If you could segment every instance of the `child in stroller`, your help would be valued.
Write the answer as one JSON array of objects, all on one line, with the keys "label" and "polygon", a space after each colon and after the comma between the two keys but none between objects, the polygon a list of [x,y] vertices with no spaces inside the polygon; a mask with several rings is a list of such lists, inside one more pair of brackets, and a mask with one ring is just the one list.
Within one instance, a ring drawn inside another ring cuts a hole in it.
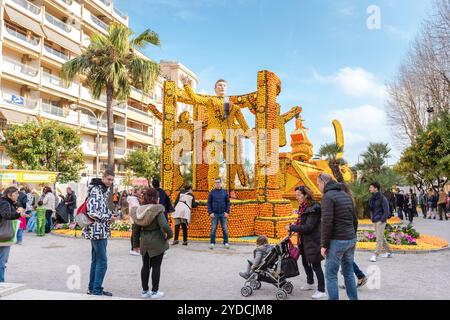
[{"label": "child in stroller", "polygon": [[[277,288],[276,296],[277,300],[285,300],[289,294],[293,292],[293,284],[285,279],[297,276],[299,275],[298,265],[296,260],[290,257],[289,248],[290,236],[288,236],[275,246],[266,246],[267,250],[267,254],[262,258],[262,262],[258,265],[254,261],[250,266],[247,273],[241,273],[239,274],[247,280],[241,290],[241,296],[248,297],[254,292],[252,291],[260,289],[262,285],[261,282],[264,282],[272,284]],[[254,252],[255,257],[260,245]]]},{"label": "child in stroller", "polygon": [[263,260],[270,252],[273,248],[274,247],[268,244],[268,240],[266,236],[259,236],[256,241],[256,244],[257,248],[253,251],[254,261],[248,260],[247,271],[245,272],[240,272],[239,275],[245,279],[248,279],[251,274],[260,266],[263,261]]}]

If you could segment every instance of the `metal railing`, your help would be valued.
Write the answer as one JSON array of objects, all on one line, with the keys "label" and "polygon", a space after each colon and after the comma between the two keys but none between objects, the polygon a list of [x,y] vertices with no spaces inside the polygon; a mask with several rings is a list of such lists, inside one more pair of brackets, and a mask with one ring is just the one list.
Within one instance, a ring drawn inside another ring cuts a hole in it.
[{"label": "metal railing", "polygon": [[65,84],[63,80],[60,77],[56,76],[44,71],[42,76],[45,81],[51,84],[58,86],[62,88],[67,89],[70,87],[70,84]]},{"label": "metal railing", "polygon": [[48,13],[46,13],[46,20],[52,24],[68,33],[69,33],[72,31],[72,27],[52,15]]},{"label": "metal railing", "polygon": [[149,113],[145,111],[141,110],[131,106],[128,106],[128,109],[133,111],[134,112],[135,112],[148,117],[149,115]]},{"label": "metal railing", "polygon": [[144,135],[146,136],[150,136],[151,135],[147,132],[145,132],[141,130],[133,128],[128,127],[127,130],[130,132],[132,132]]},{"label": "metal railing", "polygon": [[114,12],[122,18],[126,20],[128,19],[128,15],[120,10],[115,6],[114,7]]},{"label": "metal railing", "polygon": [[112,1],[110,0],[100,0],[102,3],[109,7],[111,5]]},{"label": "metal railing", "polygon": [[103,29],[106,30],[108,29],[108,24],[104,22],[100,19],[95,16],[96,15],[91,14],[91,18],[95,24],[96,24]]},{"label": "metal railing", "polygon": [[69,6],[73,4],[73,0],[60,0],[60,1],[65,3],[65,4],[69,5]]},{"label": "metal railing", "polygon": [[33,4],[26,0],[11,0],[15,3],[26,9],[31,12],[37,15],[40,14],[41,10],[41,8]]},{"label": "metal railing", "polygon": [[36,37],[27,37],[26,33],[24,33],[13,27],[5,23],[5,26],[8,33],[20,39],[33,45],[37,45],[40,43],[40,39]]},{"label": "metal railing", "polygon": [[66,61],[70,60],[69,59],[69,56],[62,52],[57,50],[46,44],[44,44],[44,46],[45,50],[53,55],[58,57]]},{"label": "metal railing", "polygon": [[115,130],[119,131],[120,132],[125,132],[125,126],[121,124],[115,123],[114,126]]},{"label": "metal railing", "polygon": [[47,102],[42,102],[42,111],[46,113],[47,113],[61,117],[64,117],[64,113],[63,108],[59,107]]},{"label": "metal railing", "polygon": [[3,64],[9,67],[11,71],[19,72],[26,75],[33,77],[35,77],[38,75],[39,71],[38,69],[28,65],[26,65],[18,61],[4,57],[3,60]]}]

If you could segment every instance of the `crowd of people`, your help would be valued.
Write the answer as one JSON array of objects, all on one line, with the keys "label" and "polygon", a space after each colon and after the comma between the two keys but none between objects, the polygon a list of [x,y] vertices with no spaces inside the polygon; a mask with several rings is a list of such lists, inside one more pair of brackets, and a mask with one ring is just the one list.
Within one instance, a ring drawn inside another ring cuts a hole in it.
[{"label": "crowd of people", "polygon": [[[180,228],[183,233],[183,245],[188,246],[188,228],[194,208],[198,205],[191,186],[186,186],[173,203],[161,187],[159,180],[153,179],[151,187],[135,188],[128,192],[110,192],[114,179],[114,171],[106,170],[102,177],[91,180],[86,201],[86,213],[91,222],[83,228],[83,237],[91,242],[91,255],[90,276],[87,294],[112,296],[111,292],[104,290],[103,281],[107,271],[107,246],[111,233],[111,223],[117,220],[129,220],[132,225],[131,247],[130,254],[142,257],[141,280],[143,298],[157,299],[165,295],[159,289],[162,264],[165,252],[169,247],[169,239],[173,238],[172,246],[178,245]],[[340,269],[346,283],[339,288],[345,289],[349,299],[358,300],[357,288],[366,284],[367,278],[355,261],[354,257],[357,239],[358,219],[352,194],[347,186],[334,180],[330,175],[323,173],[318,176],[317,184],[323,195],[320,203],[314,200],[311,190],[303,185],[295,189],[299,205],[297,223],[285,226],[288,233],[297,233],[297,242],[307,282],[300,290],[315,290],[312,299],[328,298],[333,301],[339,299],[338,273]],[[48,185],[40,195],[25,185],[19,189],[12,187],[6,188],[0,198],[0,244],[7,232],[8,222],[20,219],[20,229],[17,233],[17,244],[22,243],[24,229],[42,236],[50,231],[55,224],[63,222],[73,222],[76,205],[76,194],[69,186],[65,196],[56,194]],[[384,235],[387,220],[396,212],[403,219],[403,211],[411,222],[417,213],[416,207],[420,206],[424,218],[436,219],[438,211],[440,220],[448,219],[449,196],[441,189],[439,194],[432,192],[421,192],[418,198],[412,191],[405,196],[400,190],[394,194],[383,193],[379,182],[373,182],[370,186],[371,198],[368,204],[376,236],[376,249],[370,261],[376,262],[379,257],[392,258],[392,251]],[[230,248],[227,224],[230,213],[230,197],[222,185],[222,181],[219,177],[215,182],[215,188],[209,193],[207,201],[208,214],[211,219],[210,250],[214,250],[216,245],[216,233],[219,222],[222,227],[224,248]],[[267,237],[263,235],[257,238],[254,259],[248,261],[247,269],[239,275],[247,279],[262,262],[270,250]],[[11,244],[0,245],[0,282],[3,282]],[[169,213],[174,222],[174,234],[169,224]],[[321,265],[325,259],[325,273]],[[148,287],[151,274],[152,288]],[[314,284],[314,274],[317,280],[317,288]],[[113,207],[109,206],[112,197]]]},{"label": "crowd of people", "polygon": [[388,199],[390,208],[392,215],[396,213],[401,220],[407,219],[411,223],[413,223],[414,218],[419,216],[418,207],[420,210],[424,219],[431,219],[448,220],[450,213],[450,190],[447,194],[442,187],[438,191],[431,189],[427,190],[429,191],[421,190],[418,196],[411,188],[408,193],[404,193],[401,189],[397,189],[395,193],[391,192],[384,193]]}]

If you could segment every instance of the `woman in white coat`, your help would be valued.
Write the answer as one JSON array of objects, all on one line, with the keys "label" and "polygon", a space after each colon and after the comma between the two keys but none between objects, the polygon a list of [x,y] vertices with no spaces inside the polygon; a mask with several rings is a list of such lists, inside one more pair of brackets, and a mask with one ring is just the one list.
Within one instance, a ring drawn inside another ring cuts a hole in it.
[{"label": "woman in white coat", "polygon": [[188,244],[187,240],[188,232],[188,225],[191,220],[192,208],[198,207],[195,199],[191,186],[186,186],[183,192],[179,194],[174,204],[175,206],[175,210],[172,214],[172,218],[174,219],[175,223],[175,233],[174,240],[172,245],[176,245],[180,242],[178,240],[180,228],[181,225],[183,232],[183,246]]}]

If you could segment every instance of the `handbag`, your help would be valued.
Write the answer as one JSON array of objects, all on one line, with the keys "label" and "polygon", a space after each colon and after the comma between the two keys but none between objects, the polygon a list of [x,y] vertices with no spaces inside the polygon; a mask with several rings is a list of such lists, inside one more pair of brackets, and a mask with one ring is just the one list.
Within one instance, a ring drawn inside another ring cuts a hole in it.
[{"label": "handbag", "polygon": [[296,262],[299,258],[301,253],[299,248],[295,246],[294,245],[290,239],[289,238],[288,247],[289,253],[289,257],[295,260]]},{"label": "handbag", "polygon": [[298,267],[297,261],[292,258],[288,257],[289,258],[284,258],[281,262],[281,270],[285,278],[290,278],[298,276],[300,273]]},{"label": "handbag", "polygon": [[0,241],[7,241],[13,238],[14,236],[14,230],[13,225],[11,220],[2,219],[2,220],[0,223]]}]

